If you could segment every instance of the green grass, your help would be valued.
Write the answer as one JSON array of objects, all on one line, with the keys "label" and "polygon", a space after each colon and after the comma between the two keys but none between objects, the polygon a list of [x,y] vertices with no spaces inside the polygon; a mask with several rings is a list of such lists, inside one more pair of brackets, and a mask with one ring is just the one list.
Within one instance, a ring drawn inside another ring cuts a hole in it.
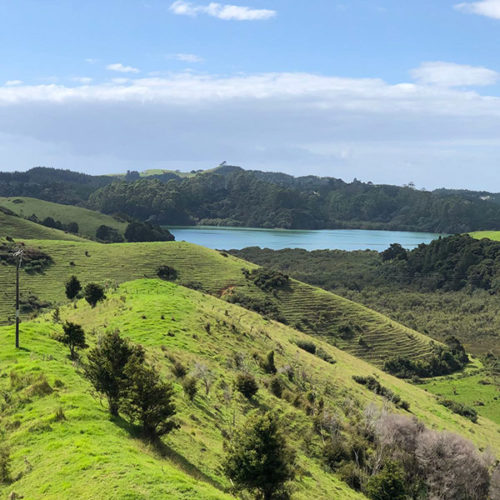
[{"label": "green grass", "polygon": [[[371,403],[382,405],[383,399],[351,380],[353,375],[375,376],[381,383],[410,403],[412,413],[430,427],[460,433],[481,447],[491,446],[496,452],[500,451],[499,426],[481,416],[476,425],[439,405],[432,394],[380,371],[369,364],[316,338],[315,343],[337,361],[333,366],[298,348],[295,343],[310,337],[280,323],[266,320],[254,313],[199,292],[156,280],[143,279],[108,289],[106,301],[92,309],[83,300],[60,309],[61,319],[82,323],[90,345],[94,344],[102,332],[119,329],[121,334],[145,346],[148,359],[165,378],[173,378],[170,358],[175,357],[192,370],[197,362],[206,364],[213,373],[214,383],[208,397],[201,388],[193,403],[183,395],[179,380],[175,380],[176,402],[181,429],[165,438],[163,455],[143,443],[126,422],[109,420],[105,407],[92,394],[88,384],[67,356],[67,349],[51,337],[62,326],[53,323],[51,313],[22,325],[21,352],[13,349],[13,326],[0,327],[0,389],[9,390],[11,371],[28,380],[26,388],[14,393],[15,402],[4,406],[0,417],[5,439],[12,450],[14,475],[22,475],[18,481],[0,490],[0,497],[13,490],[29,499],[42,498],[225,498],[223,491],[230,485],[220,469],[224,454],[222,433],[243,422],[248,411],[275,408],[287,426],[287,437],[298,453],[300,472],[293,484],[293,499],[363,498],[320,465],[321,441],[312,431],[312,421],[303,410],[273,396],[265,387],[270,377],[261,370],[253,355],[275,351],[277,368],[293,365],[298,380],[287,384],[294,395],[313,390],[324,398],[326,407],[348,419]],[[238,371],[234,363],[235,353],[239,353],[246,370],[254,374],[260,386],[255,402],[249,403],[231,389]],[[51,395],[29,397],[28,393],[39,374],[44,374],[55,391]],[[67,419],[56,423],[52,418],[60,406]],[[57,389],[56,378],[65,384]],[[28,472],[26,459],[33,468]]]},{"label": "green grass", "polygon": [[1,211],[0,212],[0,238],[4,238],[8,236],[15,239],[34,239],[57,240],[79,241],[83,241],[83,238],[56,229],[48,228],[16,216],[8,215]]},{"label": "green grass", "polygon": [[41,220],[50,217],[63,223],[68,224],[72,222],[77,222],[79,226],[79,234],[87,238],[95,239],[97,228],[102,225],[106,225],[115,229],[123,236],[127,226],[127,222],[114,218],[114,217],[80,207],[59,204],[33,198],[25,197],[0,198],[0,206],[5,207],[19,215],[24,217],[28,217],[34,214]]},{"label": "green grass", "polygon": [[500,231],[479,231],[475,232],[469,233],[473,238],[480,239],[486,238],[495,241],[500,241]]},{"label": "green grass", "polygon": [[[42,275],[22,273],[22,293],[31,294],[54,305],[65,303],[64,282],[74,273],[84,284],[90,281],[104,283],[119,283],[144,277],[155,278],[158,266],[167,265],[174,267],[178,272],[178,283],[196,287],[219,298],[237,292],[250,297],[272,300],[287,323],[294,326],[299,325],[305,332],[313,334],[379,366],[383,364],[388,357],[399,354],[417,358],[424,357],[431,352],[430,338],[403,326],[372,310],[326,291],[296,281],[292,282],[289,290],[278,292],[275,297],[262,291],[245,279],[241,268],[253,269],[257,266],[230,256],[224,256],[219,252],[184,242],[163,242],[103,245],[93,242],[31,241],[31,245],[38,247],[51,256],[54,262]],[[0,266],[0,318],[7,321],[13,310],[12,298],[14,293],[14,268],[10,266]],[[352,325],[354,333],[348,338],[341,338],[337,330],[347,322]],[[359,339],[362,335],[366,343],[360,346]]]},{"label": "green grass", "polygon": [[430,392],[444,398],[453,400],[474,408],[479,414],[488,418],[500,426],[500,392],[498,381],[496,381],[482,369],[482,364],[477,360],[475,360],[463,373],[450,376],[434,378],[422,386]]}]

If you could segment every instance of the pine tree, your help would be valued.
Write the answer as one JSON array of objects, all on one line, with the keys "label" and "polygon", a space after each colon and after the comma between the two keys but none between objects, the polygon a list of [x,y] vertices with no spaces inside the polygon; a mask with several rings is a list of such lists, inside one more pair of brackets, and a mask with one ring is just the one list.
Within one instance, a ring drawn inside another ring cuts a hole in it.
[{"label": "pine tree", "polygon": [[110,413],[115,416],[118,415],[119,404],[122,391],[126,382],[125,367],[133,353],[137,357],[144,356],[142,349],[138,347],[131,346],[127,340],[122,338],[117,331],[113,333],[109,333],[102,337],[96,347],[90,350],[88,357],[88,362],[85,368],[85,374],[98,392],[103,394],[107,397]]},{"label": "pine tree", "polygon": [[88,347],[85,341],[85,334],[83,329],[80,325],[70,322],[66,322],[63,326],[63,335],[60,337],[60,341],[68,346],[70,350],[70,355],[71,359],[76,359],[78,349],[83,349]]},{"label": "pine tree", "polygon": [[145,435],[152,438],[164,435],[170,432],[179,426],[171,419],[177,413],[173,401],[174,392],[173,385],[169,382],[163,382],[155,371],[143,362],[145,361],[139,357],[133,355],[127,364],[124,372],[127,378],[127,384],[124,391],[124,396],[121,402],[121,408],[124,414],[128,416],[132,423],[139,423]]},{"label": "pine tree", "polygon": [[69,279],[66,283],[65,288],[67,298],[71,300],[75,298],[81,290],[82,289],[81,284],[77,277],[73,275]]},{"label": "pine tree", "polygon": [[254,414],[249,417],[241,429],[237,432],[230,445],[224,466],[225,471],[228,476],[235,484],[238,489],[257,490],[265,500],[270,500],[278,496],[282,498],[285,491],[285,483],[293,479],[295,475],[295,453],[288,445],[280,428],[280,422],[275,414],[269,412],[263,415]]}]

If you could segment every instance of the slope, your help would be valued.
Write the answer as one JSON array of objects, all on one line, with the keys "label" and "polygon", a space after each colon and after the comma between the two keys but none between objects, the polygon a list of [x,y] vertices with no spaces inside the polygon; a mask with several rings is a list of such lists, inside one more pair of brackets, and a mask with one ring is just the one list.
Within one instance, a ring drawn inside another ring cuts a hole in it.
[{"label": "slope", "polygon": [[[158,266],[168,265],[177,271],[177,283],[185,285],[240,304],[317,336],[379,366],[383,365],[387,358],[398,354],[416,358],[426,357],[432,350],[431,339],[365,307],[315,287],[291,280],[287,288],[270,292],[263,291],[244,275],[242,269],[254,269],[258,267],[234,257],[185,242],[117,244],[104,245],[88,241],[83,243],[54,241],[33,241],[28,244],[35,246],[52,257],[54,263],[45,270],[43,275],[22,273],[22,293],[33,295],[54,305],[65,303],[64,282],[72,275],[76,275],[84,284],[93,281],[112,284],[145,277],[156,278]],[[14,268],[10,266],[0,266],[0,317],[5,322],[13,307],[10,297],[14,295]]]},{"label": "slope", "polygon": [[73,234],[43,226],[14,215],[9,215],[1,210],[0,211],[0,238],[10,237],[17,239],[28,238],[35,239],[58,240],[79,241],[83,241],[83,239]]},{"label": "slope", "polygon": [[[17,387],[16,402],[5,407],[2,422],[6,431],[5,436],[12,451],[14,475],[20,475],[20,479],[0,492],[16,491],[28,498],[94,497],[113,498],[224,498],[222,491],[230,485],[221,472],[224,440],[249,412],[272,408],[279,412],[287,428],[287,437],[298,452],[299,476],[293,485],[293,499],[324,498],[363,498],[321,465],[321,438],[313,432],[313,421],[308,412],[312,395],[323,400],[324,408],[335,412],[346,425],[358,421],[369,402],[381,405],[385,401],[354,382],[352,375],[372,375],[409,403],[411,412],[430,427],[450,430],[466,436],[479,446],[492,446],[497,453],[500,449],[498,427],[483,417],[473,424],[436,403],[435,398],[424,391],[392,377],[326,343],[315,341],[336,363],[328,363],[297,347],[296,342],[309,340],[308,336],[279,323],[266,320],[254,313],[199,292],[156,280],[138,280],[107,291],[108,299],[92,310],[84,301],[60,309],[60,319],[78,322],[84,326],[89,344],[94,344],[102,332],[120,330],[121,334],[145,346],[149,360],[164,377],[172,379],[172,361],[181,362],[192,374],[201,364],[208,368],[212,382],[209,394],[201,389],[192,403],[182,392],[180,379],[174,380],[180,428],[166,439],[162,449],[151,449],[136,437],[133,429],[124,420],[110,421],[103,406],[90,395],[89,386],[66,356],[66,348],[51,338],[61,327],[48,315],[22,326],[22,344],[26,350],[16,352],[12,347],[12,327],[0,327],[0,362],[4,376],[0,380],[1,389]],[[280,371],[292,366],[295,374],[293,381],[284,377],[289,395],[279,399],[267,389],[270,378],[260,367],[259,358],[272,349],[276,354],[276,365]],[[253,373],[260,388],[255,400],[250,402],[233,390],[233,381],[241,369]],[[37,390],[42,372],[55,392]],[[66,418],[57,420],[55,416],[60,407]]]},{"label": "slope", "polygon": [[76,222],[79,227],[79,234],[87,238],[95,239],[97,228],[102,225],[108,226],[114,229],[123,236],[127,226],[127,222],[120,219],[81,207],[60,204],[29,197],[12,197],[8,198],[0,198],[0,205],[23,217],[28,217],[34,214],[41,220],[50,217],[67,225],[72,222]]}]

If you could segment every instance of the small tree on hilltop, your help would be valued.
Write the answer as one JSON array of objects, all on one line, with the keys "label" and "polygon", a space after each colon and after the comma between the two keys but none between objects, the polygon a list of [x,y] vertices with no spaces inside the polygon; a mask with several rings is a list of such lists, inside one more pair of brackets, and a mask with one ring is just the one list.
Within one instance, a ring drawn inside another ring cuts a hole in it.
[{"label": "small tree on hilltop", "polygon": [[84,349],[88,347],[85,342],[85,336],[83,328],[79,325],[71,322],[66,322],[63,326],[63,335],[60,337],[60,341],[69,347],[71,359],[76,359],[78,349]]},{"label": "small tree on hilltop", "polygon": [[88,362],[85,368],[85,374],[98,392],[105,395],[108,401],[109,409],[110,413],[115,416],[118,415],[119,404],[123,388],[126,382],[125,367],[133,354],[137,357],[144,359],[144,353],[141,347],[131,346],[129,342],[121,337],[118,332],[107,334],[101,338],[97,346],[90,350],[88,357]]},{"label": "small tree on hilltop", "polygon": [[92,306],[90,307],[95,307],[98,302],[104,300],[105,298],[104,288],[100,285],[93,283],[89,283],[85,288],[84,292],[85,300]]},{"label": "small tree on hilltop", "polygon": [[127,378],[127,384],[124,391],[124,396],[121,402],[121,409],[130,419],[132,423],[140,423],[144,432],[148,437],[153,438],[167,434],[179,426],[172,419],[176,412],[175,406],[173,402],[174,391],[173,386],[170,382],[163,382],[152,368],[146,365],[142,359],[132,356],[127,365],[124,372]]},{"label": "small tree on hilltop", "polygon": [[264,500],[270,500],[278,497],[282,498],[285,491],[285,483],[293,479],[295,475],[295,453],[288,445],[280,428],[280,423],[276,415],[269,413],[262,415],[254,414],[249,417],[243,426],[236,434],[230,444],[224,465],[225,473],[235,484],[238,489],[257,490]]},{"label": "small tree on hilltop", "polygon": [[65,291],[67,298],[71,300],[75,298],[81,290],[82,289],[81,284],[77,277],[73,275],[69,279],[66,283],[65,286]]}]

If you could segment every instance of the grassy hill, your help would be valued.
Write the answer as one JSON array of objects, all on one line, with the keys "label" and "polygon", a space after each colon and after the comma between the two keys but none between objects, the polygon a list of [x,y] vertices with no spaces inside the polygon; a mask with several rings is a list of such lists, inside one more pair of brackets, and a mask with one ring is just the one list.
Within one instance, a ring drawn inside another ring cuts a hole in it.
[{"label": "grassy hill", "polygon": [[486,238],[494,241],[500,241],[500,231],[479,231],[470,233],[469,232],[470,236],[471,236],[477,239],[478,239]]},{"label": "grassy hill", "polygon": [[[305,332],[312,334],[373,363],[379,367],[390,357],[398,354],[408,356],[414,359],[423,358],[431,353],[432,347],[430,338],[403,326],[372,310],[326,291],[292,280],[286,289],[272,292],[263,291],[246,278],[241,269],[251,270],[257,267],[232,256],[185,242],[117,244],[104,245],[93,242],[32,241],[28,244],[36,247],[53,258],[53,264],[45,270],[43,275],[22,273],[22,292],[54,305],[65,303],[64,282],[74,273],[84,284],[91,281],[114,284],[145,277],[156,278],[158,267],[164,265],[172,266],[177,272],[177,283],[201,290],[212,295],[235,301],[252,309],[263,312]],[[14,282],[14,266],[0,266],[0,317],[5,322],[13,310]]]},{"label": "grassy hill", "polygon": [[17,216],[10,215],[0,210],[0,238],[10,237],[16,239],[33,239],[56,240],[83,241],[83,239],[76,235],[55,229],[49,228],[32,222]]},{"label": "grassy hill", "polygon": [[[148,359],[165,378],[173,379],[172,368],[174,359],[193,371],[197,363],[205,363],[212,375],[213,385],[208,395],[201,389],[192,403],[183,393],[180,379],[174,379],[176,405],[181,428],[168,436],[162,446],[153,448],[142,441],[134,428],[122,419],[110,420],[105,407],[93,394],[78,365],[68,360],[66,347],[52,338],[62,327],[50,314],[22,324],[21,351],[13,349],[13,327],[0,327],[0,390],[11,402],[0,406],[1,437],[10,448],[13,461],[13,475],[19,479],[9,486],[0,486],[0,497],[14,491],[26,499],[95,498],[137,499],[184,498],[202,499],[231,498],[225,491],[231,485],[221,472],[224,440],[249,412],[275,408],[285,423],[287,438],[298,452],[299,475],[293,484],[293,499],[328,498],[354,499],[363,497],[322,466],[321,439],[313,430],[313,420],[308,409],[320,395],[325,409],[334,412],[347,428],[360,421],[365,407],[371,403],[388,405],[391,411],[403,411],[353,381],[352,375],[371,375],[408,402],[412,413],[429,427],[461,433],[480,447],[491,446],[498,453],[500,446],[499,426],[481,416],[476,425],[437,404],[435,397],[420,388],[391,376],[317,338],[315,344],[337,362],[331,364],[297,347],[296,342],[310,340],[308,336],[280,323],[263,319],[257,314],[196,291],[165,282],[143,279],[107,289],[107,300],[92,310],[84,300],[60,309],[59,318],[83,324],[89,344],[94,345],[102,332],[119,330],[122,335],[145,346]],[[292,366],[296,375],[293,379],[284,378],[289,393],[280,400],[267,389],[270,378],[260,367],[258,358],[273,349],[278,370]],[[241,369],[251,373],[257,378],[260,389],[254,401],[249,402],[233,390],[233,381]],[[184,244],[178,256],[192,261],[194,250],[208,257],[217,268],[226,268],[226,279],[241,261],[219,257],[206,250]],[[200,277],[200,262],[192,265]]]},{"label": "grassy hill", "polygon": [[65,205],[28,197],[0,197],[0,205],[23,217],[28,217],[34,214],[41,220],[50,217],[67,225],[72,222],[77,222],[79,229],[79,234],[87,238],[95,239],[96,235],[96,231],[99,226],[104,225],[111,227],[123,236],[127,226],[127,222],[120,220],[109,215],[102,214],[98,212],[75,206]]}]

